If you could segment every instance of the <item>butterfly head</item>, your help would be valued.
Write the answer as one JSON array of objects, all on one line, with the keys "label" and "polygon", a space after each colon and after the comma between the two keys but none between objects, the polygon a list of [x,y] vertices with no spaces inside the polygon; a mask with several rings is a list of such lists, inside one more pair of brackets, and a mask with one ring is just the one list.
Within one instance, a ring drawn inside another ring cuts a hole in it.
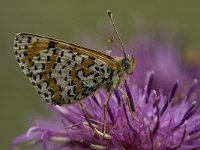
[{"label": "butterfly head", "polygon": [[135,66],[136,62],[135,57],[131,56],[127,56],[123,58],[122,61],[122,66],[123,70],[127,72],[127,74],[133,74],[134,70],[135,70]]}]

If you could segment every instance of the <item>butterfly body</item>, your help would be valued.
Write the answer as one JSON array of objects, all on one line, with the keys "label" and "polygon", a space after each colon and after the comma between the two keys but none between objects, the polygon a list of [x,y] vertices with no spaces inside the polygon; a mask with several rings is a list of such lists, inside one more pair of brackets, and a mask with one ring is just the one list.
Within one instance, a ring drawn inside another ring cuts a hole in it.
[{"label": "butterfly body", "polygon": [[48,103],[61,105],[75,103],[85,98],[90,95],[96,91],[100,88],[104,88],[108,93],[112,92],[114,89],[118,88],[121,83],[125,80],[127,74],[132,74],[134,70],[135,66],[135,59],[128,56],[124,58],[124,57],[115,58],[100,52],[83,47],[63,41],[51,38],[33,34],[25,33],[20,33],[16,35],[14,43],[14,47],[16,58],[20,66],[38,92]]}]

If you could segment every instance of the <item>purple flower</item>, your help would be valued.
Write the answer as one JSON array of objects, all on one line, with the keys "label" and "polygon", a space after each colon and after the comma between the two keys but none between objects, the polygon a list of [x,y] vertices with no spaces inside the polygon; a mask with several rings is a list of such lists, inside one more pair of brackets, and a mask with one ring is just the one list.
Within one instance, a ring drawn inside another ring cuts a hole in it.
[{"label": "purple flower", "polygon": [[[54,123],[48,123],[43,121],[39,121],[24,134],[14,139],[13,143],[13,149],[16,149],[16,144],[26,141],[32,141],[32,145],[40,145],[44,150],[61,149],[155,149],[192,149],[199,148],[200,142],[200,121],[199,114],[197,110],[197,105],[194,99],[190,104],[189,98],[192,93],[189,92],[184,98],[180,99],[178,103],[174,104],[176,99],[175,96],[179,84],[178,80],[172,87],[170,92],[166,96],[161,93],[155,91],[152,87],[153,77],[153,73],[149,74],[148,82],[143,90],[132,84],[125,84],[124,88],[131,99],[132,105],[134,102],[135,113],[133,118],[127,106],[124,96],[120,94],[117,89],[112,96],[108,106],[107,119],[107,131],[105,135],[101,133],[103,125],[103,103],[106,97],[104,93],[100,92],[89,98],[80,104],[77,104],[66,107],[50,106],[53,111],[59,115],[60,122]],[[195,79],[192,87],[198,82]]]}]

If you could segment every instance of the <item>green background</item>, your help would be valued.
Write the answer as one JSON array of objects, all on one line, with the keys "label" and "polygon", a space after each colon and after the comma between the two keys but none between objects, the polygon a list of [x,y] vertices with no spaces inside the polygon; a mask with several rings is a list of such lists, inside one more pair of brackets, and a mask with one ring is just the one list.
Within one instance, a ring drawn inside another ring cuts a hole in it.
[{"label": "green background", "polygon": [[[21,32],[30,32],[53,37],[69,41],[78,44],[81,40],[78,34],[90,34],[92,40],[89,42],[98,41],[102,43],[102,49],[105,48],[106,42],[101,38],[104,34],[105,25],[110,28],[111,25],[106,16],[106,10],[109,9],[114,13],[116,23],[119,27],[119,31],[122,36],[123,41],[126,41],[127,37],[133,36],[133,25],[138,20],[143,20],[149,24],[159,25],[158,24],[171,26],[172,30],[176,30],[183,34],[187,39],[188,49],[194,49],[198,50],[200,47],[200,1],[176,0],[178,1],[170,0],[166,1],[156,0],[147,1],[121,0],[66,0],[15,0],[0,0],[0,83],[0,149],[5,150],[10,149],[10,144],[13,138],[18,135],[25,132],[28,127],[28,124],[34,120],[35,116],[49,116],[48,109],[31,85],[16,62],[13,51],[13,40],[16,33]],[[92,48],[98,48],[93,44]]]}]

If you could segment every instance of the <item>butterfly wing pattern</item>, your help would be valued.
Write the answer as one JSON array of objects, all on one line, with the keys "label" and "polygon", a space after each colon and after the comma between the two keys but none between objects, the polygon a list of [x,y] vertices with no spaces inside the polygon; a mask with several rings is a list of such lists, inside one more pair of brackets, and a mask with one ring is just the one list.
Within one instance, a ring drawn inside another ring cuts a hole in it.
[{"label": "butterfly wing pattern", "polygon": [[28,76],[30,81],[37,91],[48,103],[60,105],[74,103],[85,98],[95,92],[98,88],[103,87],[109,92],[118,86],[126,74],[121,65],[123,59],[117,59],[100,52],[83,47],[63,41],[52,38],[42,36],[33,34],[25,33],[20,33],[16,35],[14,42],[14,49],[17,61],[22,69],[26,76]]}]

